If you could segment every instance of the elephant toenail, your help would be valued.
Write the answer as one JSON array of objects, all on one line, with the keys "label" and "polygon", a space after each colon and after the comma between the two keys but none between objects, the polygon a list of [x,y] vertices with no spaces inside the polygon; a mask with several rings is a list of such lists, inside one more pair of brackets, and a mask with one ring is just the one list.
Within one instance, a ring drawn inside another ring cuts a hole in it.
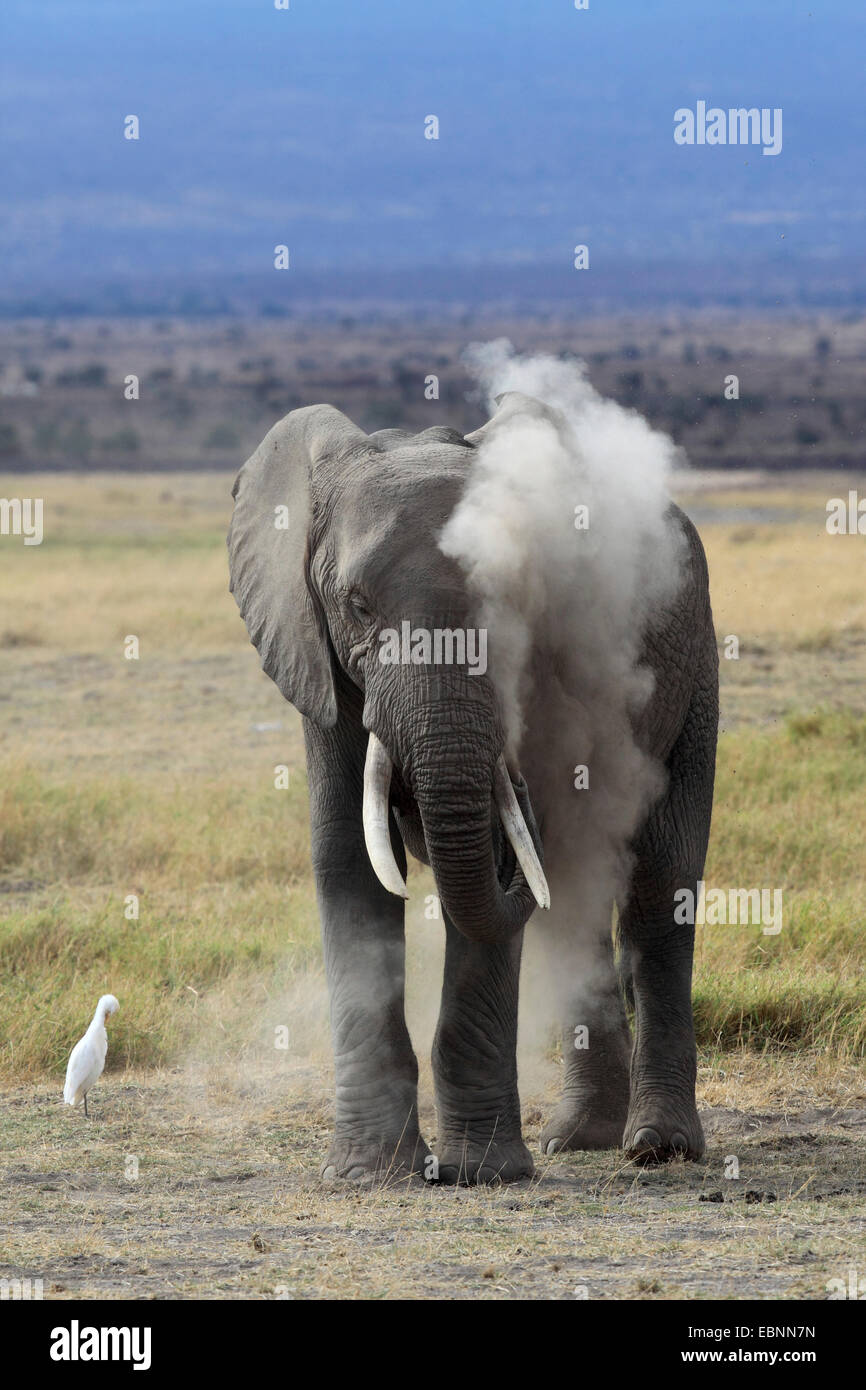
[{"label": "elephant toenail", "polygon": [[347,1176],[349,1180],[356,1180],[362,1178],[368,1173],[366,1167],[355,1165],[348,1171]]},{"label": "elephant toenail", "polygon": [[335,1165],[329,1165],[323,1170],[322,1175],[323,1179],[334,1179],[337,1175],[337,1171]]},{"label": "elephant toenail", "polygon": [[477,1173],[476,1178],[477,1183],[485,1185],[502,1185],[502,1179],[501,1171],[488,1168],[480,1168]]},{"label": "elephant toenail", "polygon": [[634,1151],[642,1152],[660,1150],[662,1146],[661,1138],[657,1131],[650,1127],[643,1127],[636,1133],[630,1147]]},{"label": "elephant toenail", "polygon": [[561,1142],[558,1137],[550,1140],[546,1147],[546,1154],[549,1155],[555,1154],[558,1150]]},{"label": "elephant toenail", "polygon": [[670,1144],[671,1148],[678,1154],[684,1154],[688,1152],[689,1145],[687,1139],[678,1131],[671,1135]]}]

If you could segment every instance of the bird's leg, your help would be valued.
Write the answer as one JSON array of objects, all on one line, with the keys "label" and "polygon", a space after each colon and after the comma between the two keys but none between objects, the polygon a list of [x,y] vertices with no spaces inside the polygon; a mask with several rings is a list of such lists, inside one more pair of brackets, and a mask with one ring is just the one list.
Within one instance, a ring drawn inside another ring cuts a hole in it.
[{"label": "bird's leg", "polygon": [[86,1117],[88,1116],[87,1103],[87,1097],[85,1092],[84,1101],[84,1112]]}]

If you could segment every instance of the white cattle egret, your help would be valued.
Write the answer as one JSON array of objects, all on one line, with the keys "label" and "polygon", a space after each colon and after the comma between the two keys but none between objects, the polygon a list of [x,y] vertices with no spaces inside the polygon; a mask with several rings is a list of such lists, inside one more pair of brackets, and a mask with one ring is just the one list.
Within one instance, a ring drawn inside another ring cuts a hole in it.
[{"label": "white cattle egret", "polygon": [[109,994],[100,998],[92,1021],[85,1034],[75,1046],[69,1058],[64,1089],[64,1101],[73,1106],[79,1105],[83,1099],[85,1116],[87,1114],[87,1092],[96,1082],[104,1070],[108,1039],[105,1025],[107,1018],[119,1009],[118,999]]}]

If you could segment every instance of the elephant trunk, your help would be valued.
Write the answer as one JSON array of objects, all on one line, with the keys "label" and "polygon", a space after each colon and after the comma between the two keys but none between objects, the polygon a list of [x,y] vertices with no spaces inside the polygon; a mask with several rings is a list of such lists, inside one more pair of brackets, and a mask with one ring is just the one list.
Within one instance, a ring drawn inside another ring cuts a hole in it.
[{"label": "elephant trunk", "polygon": [[[455,926],[470,939],[490,943],[501,942],[522,927],[535,906],[549,907],[549,893],[535,845],[517,800],[503,757],[499,758],[491,775],[478,774],[479,757],[473,760],[467,751],[456,769],[421,753],[413,759],[412,780],[429,856],[442,903]],[[405,885],[393,857],[388,826],[388,791],[391,773],[390,758],[378,739],[370,733],[364,780],[364,831],[371,862],[382,884],[392,892],[406,897]],[[507,888],[499,880],[494,852],[492,811],[494,804],[519,866]]]}]

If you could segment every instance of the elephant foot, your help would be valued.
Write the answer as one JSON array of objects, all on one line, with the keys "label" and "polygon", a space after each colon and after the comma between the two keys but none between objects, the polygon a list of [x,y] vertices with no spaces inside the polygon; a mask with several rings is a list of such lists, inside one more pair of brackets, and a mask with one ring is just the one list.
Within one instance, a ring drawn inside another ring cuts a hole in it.
[{"label": "elephant foot", "polygon": [[603,1108],[588,1102],[564,1098],[543,1128],[540,1138],[541,1152],[546,1155],[572,1150],[591,1150],[617,1148],[622,1144],[628,1108],[627,1092],[619,1106],[611,1106],[609,1099]]},{"label": "elephant foot", "polygon": [[621,1030],[608,1034],[598,1027],[590,1032],[593,1042],[592,1054],[565,1054],[566,1073],[563,1097],[542,1130],[540,1139],[542,1154],[551,1155],[561,1151],[618,1148],[622,1143],[629,1109],[630,1091],[630,1036],[624,1023]]},{"label": "elephant foot", "polygon": [[450,1185],[469,1185],[513,1182],[533,1177],[535,1170],[533,1160],[527,1147],[520,1138],[508,1140],[491,1140],[486,1143],[463,1141],[446,1142],[438,1158],[438,1182]]},{"label": "elephant foot", "polygon": [[345,1180],[360,1186],[386,1185],[428,1175],[436,1165],[423,1138],[419,1135],[412,1138],[402,1137],[396,1141],[375,1141],[335,1137],[321,1171],[321,1178],[328,1181]]},{"label": "elephant foot", "polygon": [[631,1106],[623,1143],[627,1157],[643,1166],[665,1163],[678,1158],[697,1161],[705,1152],[705,1140],[694,1101],[677,1103],[672,1098],[653,1099],[641,1098]]}]

